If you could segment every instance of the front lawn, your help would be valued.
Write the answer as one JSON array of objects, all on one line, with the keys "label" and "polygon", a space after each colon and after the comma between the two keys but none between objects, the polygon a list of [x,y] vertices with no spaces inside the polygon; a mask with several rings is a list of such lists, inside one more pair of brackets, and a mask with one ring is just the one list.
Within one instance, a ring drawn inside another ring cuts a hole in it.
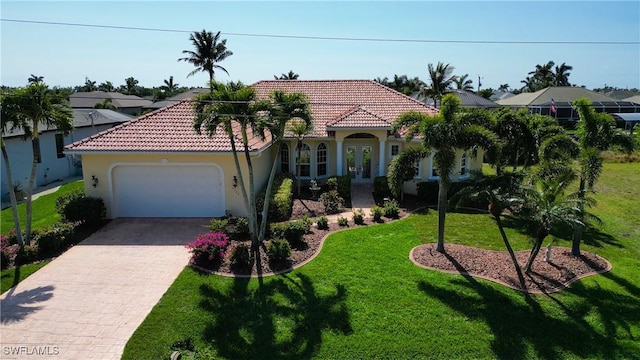
[{"label": "front lawn", "polygon": [[[84,189],[84,184],[82,179],[74,182],[62,185],[56,192],[41,196],[32,202],[33,217],[32,226],[34,230],[44,228],[57,222],[61,219],[60,215],[56,212],[55,205],[57,198],[65,194]],[[11,229],[15,228],[12,210],[10,207],[1,211],[1,229],[0,234],[7,235]],[[26,207],[25,203],[18,204],[18,211],[21,221],[21,227],[23,231],[26,217]]]},{"label": "front lawn", "polygon": [[[285,275],[252,280],[202,275],[189,268],[185,269],[127,343],[123,359],[151,359],[168,358],[173,342],[193,338],[196,349],[216,358],[236,359],[251,358],[302,359],[307,358],[340,359],[367,358],[415,359],[420,358],[472,358],[476,359],[577,358],[640,358],[640,285],[636,282],[640,255],[640,220],[635,214],[639,197],[640,163],[629,164],[606,164],[598,185],[599,206],[593,210],[606,222],[601,228],[588,234],[583,249],[607,258],[614,266],[610,273],[589,277],[573,284],[569,289],[550,295],[527,295],[488,281],[422,269],[411,263],[407,255],[414,246],[435,241],[437,214],[433,211],[388,224],[361,227],[331,235],[318,257],[308,264]],[[489,216],[451,213],[447,217],[446,241],[502,251],[501,238]],[[528,240],[516,230],[507,229],[516,250],[529,248]],[[559,241],[559,246],[570,246],[569,241]]]},{"label": "front lawn", "polygon": [[1,271],[0,286],[0,294],[3,293],[19,283],[38,270],[43,267],[50,262],[50,260],[46,260],[35,263],[24,265],[18,267],[7,269]]}]

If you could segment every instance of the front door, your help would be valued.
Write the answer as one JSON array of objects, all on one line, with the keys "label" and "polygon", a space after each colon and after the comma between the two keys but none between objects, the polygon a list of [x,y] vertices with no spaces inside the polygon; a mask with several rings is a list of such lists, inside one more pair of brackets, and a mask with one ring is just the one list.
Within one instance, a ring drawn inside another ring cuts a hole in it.
[{"label": "front door", "polygon": [[373,149],[373,145],[346,145],[346,158],[347,172],[350,176],[353,182],[371,182],[373,178],[372,165]]}]

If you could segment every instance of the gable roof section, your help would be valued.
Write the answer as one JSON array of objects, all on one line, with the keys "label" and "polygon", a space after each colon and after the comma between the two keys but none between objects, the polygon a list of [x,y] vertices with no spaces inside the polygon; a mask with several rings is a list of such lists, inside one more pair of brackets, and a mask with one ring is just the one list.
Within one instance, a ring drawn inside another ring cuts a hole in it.
[{"label": "gable roof section", "polygon": [[[210,139],[205,133],[198,135],[193,127],[194,113],[191,101],[184,101],[174,105],[161,109],[79,141],[65,147],[70,153],[95,152],[214,152],[231,152],[231,143],[222,128],[218,128],[215,134]],[[251,151],[258,151],[264,149],[269,143],[271,139],[262,140],[249,132],[249,145]],[[241,144],[238,127],[234,133],[238,135],[236,144]]]},{"label": "gable roof section", "polygon": [[593,102],[615,102],[617,100],[601,94],[579,87],[550,87],[531,93],[523,93],[504,99],[498,100],[497,103],[504,106],[510,106],[523,107],[532,106],[549,105],[552,99],[557,103],[568,103],[582,97],[586,98]]},{"label": "gable roof section", "polygon": [[275,90],[282,90],[286,92],[301,92],[307,95],[309,100],[314,123],[313,131],[309,136],[314,137],[328,137],[327,128],[338,121],[343,116],[356,108],[360,107],[366,112],[372,115],[370,124],[363,117],[365,113],[354,114],[355,117],[347,121],[355,122],[358,116],[363,128],[380,128],[380,119],[390,126],[401,113],[412,110],[432,114],[437,114],[438,110],[421,102],[371,80],[269,80],[256,82],[253,86],[260,98],[266,98]]},{"label": "gable roof section", "polygon": [[368,128],[387,129],[391,129],[391,124],[386,120],[381,118],[362,107],[354,107],[349,111],[326,124],[327,129],[349,129],[347,128],[356,129]]},{"label": "gable roof section", "polygon": [[633,103],[640,104],[640,95],[637,95],[633,96],[623,99],[623,101],[631,102]]},{"label": "gable roof section", "polygon": [[134,95],[127,95],[116,92],[93,91],[91,92],[79,92],[69,95],[70,104],[72,108],[93,108],[96,104],[105,99],[110,99],[114,106],[119,108],[144,107],[153,103],[152,101],[144,99]]},{"label": "gable roof section", "polygon": [[144,106],[145,109],[159,109],[168,106],[172,105],[180,101],[193,98],[197,95],[204,92],[209,91],[209,88],[194,88],[167,98],[163,100],[154,102],[148,105]]}]

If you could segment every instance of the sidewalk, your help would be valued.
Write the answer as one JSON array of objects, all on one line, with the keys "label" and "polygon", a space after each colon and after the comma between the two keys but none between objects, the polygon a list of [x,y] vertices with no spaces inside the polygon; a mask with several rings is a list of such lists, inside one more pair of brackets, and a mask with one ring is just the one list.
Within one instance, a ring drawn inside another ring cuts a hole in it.
[{"label": "sidewalk", "polygon": [[351,208],[345,208],[343,212],[337,214],[327,215],[328,223],[337,223],[339,217],[344,217],[348,219],[351,219],[353,215],[353,210],[362,209],[364,213],[365,218],[370,217],[370,210],[375,204],[373,196],[373,184],[351,184]]}]

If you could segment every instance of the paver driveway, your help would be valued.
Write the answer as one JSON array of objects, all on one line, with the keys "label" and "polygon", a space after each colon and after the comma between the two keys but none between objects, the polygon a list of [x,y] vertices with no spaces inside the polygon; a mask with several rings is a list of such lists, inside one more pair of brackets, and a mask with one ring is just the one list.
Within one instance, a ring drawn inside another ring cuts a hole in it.
[{"label": "paver driveway", "polygon": [[0,342],[2,346],[0,359],[120,359],[126,342],[188,262],[189,254],[184,246],[198,234],[206,231],[207,219],[116,219],[84,241],[62,255],[1,296]]}]

